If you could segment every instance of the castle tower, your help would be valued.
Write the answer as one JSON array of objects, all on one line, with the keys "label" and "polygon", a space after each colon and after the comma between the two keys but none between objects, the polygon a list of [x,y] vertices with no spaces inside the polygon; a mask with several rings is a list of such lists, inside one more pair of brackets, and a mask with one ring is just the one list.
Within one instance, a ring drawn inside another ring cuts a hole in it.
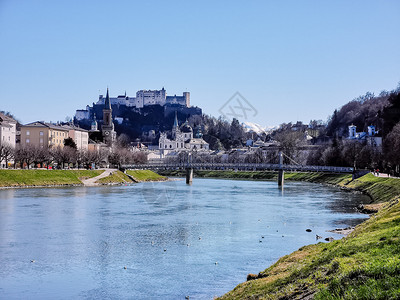
[{"label": "castle tower", "polygon": [[183,92],[183,96],[185,100],[185,103],[186,107],[190,107],[190,92]]},{"label": "castle tower", "polygon": [[107,145],[111,146],[113,142],[114,142],[116,138],[116,134],[114,130],[114,125],[112,119],[112,111],[111,104],[109,96],[109,91],[107,87],[107,92],[106,96],[105,103],[103,110],[103,121],[102,130],[103,140]]}]

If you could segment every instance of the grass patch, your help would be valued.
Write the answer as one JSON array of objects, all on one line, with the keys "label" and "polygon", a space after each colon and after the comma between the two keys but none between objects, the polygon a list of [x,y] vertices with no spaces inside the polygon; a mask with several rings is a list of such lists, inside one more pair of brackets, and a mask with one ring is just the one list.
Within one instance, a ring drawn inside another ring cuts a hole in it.
[{"label": "grass patch", "polygon": [[82,184],[81,179],[91,178],[100,175],[104,170],[0,170],[0,187],[13,187],[32,186],[67,185],[78,184]]},{"label": "grass patch", "polygon": [[114,172],[108,176],[100,179],[96,181],[96,183],[105,184],[115,184],[130,183],[134,182],[127,175],[120,171],[116,171]]},{"label": "grass patch", "polygon": [[161,181],[166,180],[168,179],[164,176],[162,176],[150,170],[127,170],[126,173],[133,177],[136,181],[140,182],[145,181]]}]

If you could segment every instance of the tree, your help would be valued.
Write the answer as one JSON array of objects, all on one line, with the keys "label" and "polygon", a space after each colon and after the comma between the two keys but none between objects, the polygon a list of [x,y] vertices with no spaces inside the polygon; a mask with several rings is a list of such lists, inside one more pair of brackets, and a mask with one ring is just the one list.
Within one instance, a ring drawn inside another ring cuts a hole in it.
[{"label": "tree", "polygon": [[400,121],[399,123],[393,127],[392,131],[388,134],[384,142],[384,150],[385,156],[390,168],[398,175],[399,174],[400,162]]},{"label": "tree", "polygon": [[77,149],[77,146],[74,140],[70,137],[69,137],[65,139],[64,140],[64,146],[66,146],[70,147],[74,149]]},{"label": "tree", "polygon": [[75,148],[68,146],[64,146],[63,148],[59,147],[55,148],[51,150],[51,153],[60,168],[64,169],[65,165],[71,163],[75,164],[76,162],[77,151]]},{"label": "tree", "polygon": [[276,133],[275,138],[275,140],[279,143],[279,147],[282,152],[286,155],[284,158],[284,163],[287,164],[293,163],[286,157],[289,157],[294,160],[296,161],[296,159],[299,154],[299,150],[298,148],[303,145],[304,145],[304,133],[299,131],[285,130]]},{"label": "tree", "polygon": [[15,150],[11,145],[7,145],[7,144],[5,145],[1,145],[0,148],[0,162],[4,161],[5,163],[5,167],[8,168],[8,162],[14,158]]},{"label": "tree", "polygon": [[21,168],[24,168],[24,164],[29,169],[31,164],[34,162],[36,147],[35,147],[31,145],[25,145],[23,146],[17,146],[16,150],[15,151],[15,164],[19,163]]}]

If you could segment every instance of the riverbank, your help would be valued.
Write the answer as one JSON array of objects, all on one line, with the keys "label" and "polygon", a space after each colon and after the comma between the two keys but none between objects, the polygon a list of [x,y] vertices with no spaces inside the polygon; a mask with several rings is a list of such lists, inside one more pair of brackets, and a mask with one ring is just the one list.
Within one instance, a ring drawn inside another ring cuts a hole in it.
[{"label": "riverbank", "polygon": [[[78,186],[83,185],[87,181],[103,174],[104,170],[48,170],[44,169],[26,170],[0,170],[0,188],[41,187],[70,186]],[[148,170],[128,170],[126,175],[120,171],[115,170],[107,176],[103,178],[99,178],[93,185],[104,184],[117,184],[132,183],[146,181],[156,181],[167,180],[167,178]]]},{"label": "riverbank", "polygon": [[96,183],[105,185],[108,184],[120,184],[135,183],[153,181],[163,181],[167,180],[167,178],[156,173],[150,170],[128,170],[124,173],[118,170],[111,173],[109,176],[99,179]]},{"label": "riverbank", "polygon": [[44,169],[26,170],[15,170],[12,169],[8,170],[0,170],[0,187],[24,187],[59,186],[82,185],[82,180],[95,177],[103,173],[103,170],[48,170]]},{"label": "riverbank", "polygon": [[[285,173],[285,179],[333,184],[348,190],[356,190],[370,195],[372,206],[380,206],[379,212],[363,223],[357,226],[353,232],[343,239],[327,243],[305,246],[289,255],[283,257],[270,267],[258,274],[249,274],[248,281],[238,285],[235,289],[221,297],[220,299],[364,299],[392,299],[400,297],[400,240],[400,179],[388,178],[378,178],[369,174],[355,180],[351,180],[351,175],[304,173]],[[223,175],[234,176],[230,178],[244,179],[271,180],[277,178],[270,172],[253,172],[256,174],[243,174],[251,172],[240,172],[214,171],[224,173],[205,172],[204,177],[228,178]]]}]

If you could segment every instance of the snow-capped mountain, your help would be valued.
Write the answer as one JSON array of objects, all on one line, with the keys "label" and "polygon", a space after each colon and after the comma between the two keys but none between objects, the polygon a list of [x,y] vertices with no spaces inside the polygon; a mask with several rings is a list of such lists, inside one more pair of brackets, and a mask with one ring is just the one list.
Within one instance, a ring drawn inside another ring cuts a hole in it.
[{"label": "snow-capped mountain", "polygon": [[277,127],[263,127],[260,125],[255,123],[249,122],[243,122],[242,125],[246,132],[248,132],[252,131],[258,134],[267,133],[276,128]]}]

